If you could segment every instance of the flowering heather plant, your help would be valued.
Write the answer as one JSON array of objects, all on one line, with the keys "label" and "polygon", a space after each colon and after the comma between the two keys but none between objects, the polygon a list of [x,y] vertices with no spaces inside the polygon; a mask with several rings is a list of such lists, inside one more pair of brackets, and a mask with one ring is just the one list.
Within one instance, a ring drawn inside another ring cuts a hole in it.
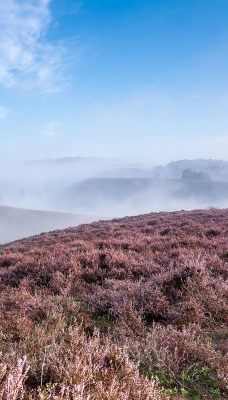
[{"label": "flowering heather plant", "polygon": [[29,369],[26,362],[26,356],[25,356],[17,361],[16,365],[8,368],[6,364],[0,364],[0,400],[23,400],[25,395],[24,382],[27,376]]}]

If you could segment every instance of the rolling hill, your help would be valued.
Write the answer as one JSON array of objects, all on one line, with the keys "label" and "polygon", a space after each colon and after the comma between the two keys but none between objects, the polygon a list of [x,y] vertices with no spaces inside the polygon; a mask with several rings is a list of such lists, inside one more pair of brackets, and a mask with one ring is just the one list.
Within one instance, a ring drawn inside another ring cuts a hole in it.
[{"label": "rolling hill", "polygon": [[133,215],[153,211],[170,211],[180,209],[185,209],[204,208],[212,206],[217,207],[228,207],[228,182],[207,181],[193,180],[167,179],[139,178],[95,178],[82,181],[62,192],[56,200],[62,207],[75,212],[80,212],[113,216]]},{"label": "rolling hill", "polygon": [[62,229],[71,226],[75,226],[84,223],[88,223],[101,218],[95,216],[81,215],[66,213],[46,211],[23,209],[5,206],[0,206],[0,244],[5,243],[33,235],[39,234],[39,233],[56,229]]}]

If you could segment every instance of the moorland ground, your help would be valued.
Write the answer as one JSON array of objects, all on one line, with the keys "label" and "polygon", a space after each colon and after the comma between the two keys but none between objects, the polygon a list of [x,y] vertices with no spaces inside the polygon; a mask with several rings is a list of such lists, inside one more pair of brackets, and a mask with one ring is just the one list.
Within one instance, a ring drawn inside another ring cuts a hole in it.
[{"label": "moorland ground", "polygon": [[1,247],[0,256],[0,399],[54,399],[153,400],[166,398],[227,399],[227,365],[228,343],[227,315],[228,209],[220,210],[201,210],[189,212],[157,213],[97,222],[87,225],[42,234]]}]

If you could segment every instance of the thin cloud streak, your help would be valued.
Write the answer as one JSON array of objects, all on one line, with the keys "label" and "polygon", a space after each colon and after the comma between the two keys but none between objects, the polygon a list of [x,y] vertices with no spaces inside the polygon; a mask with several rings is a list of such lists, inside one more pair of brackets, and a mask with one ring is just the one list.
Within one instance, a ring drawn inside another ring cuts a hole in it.
[{"label": "thin cloud streak", "polygon": [[43,133],[47,136],[51,138],[53,138],[61,136],[58,131],[59,127],[59,124],[58,124],[54,122],[49,122],[46,127]]},{"label": "thin cloud streak", "polygon": [[3,107],[0,107],[0,120],[4,120],[7,116],[9,112],[9,110]]},{"label": "thin cloud streak", "polygon": [[50,44],[46,38],[47,30],[51,22],[51,15],[48,7],[51,0],[23,0],[19,2],[15,0],[9,0],[0,3],[0,34],[1,38],[0,47],[0,85],[10,88],[17,86],[23,89],[37,89],[43,92],[54,92],[58,91],[63,80],[62,71],[64,65],[63,60],[65,51],[64,46]]}]

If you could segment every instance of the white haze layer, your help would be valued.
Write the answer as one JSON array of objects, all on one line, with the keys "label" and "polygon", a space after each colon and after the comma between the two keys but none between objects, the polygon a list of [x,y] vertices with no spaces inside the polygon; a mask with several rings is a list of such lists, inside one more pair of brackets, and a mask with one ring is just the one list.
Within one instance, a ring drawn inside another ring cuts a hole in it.
[{"label": "white haze layer", "polygon": [[[227,163],[222,164],[218,162],[208,166],[206,170],[211,172],[212,182],[204,183],[183,181],[181,175],[183,167],[177,163],[166,167],[157,167],[140,164],[130,164],[120,160],[91,158],[85,159],[81,158],[69,159],[48,160],[24,163],[2,163],[0,170],[0,204],[31,209],[71,212],[102,215],[111,217],[115,216],[131,215],[148,212],[169,211],[183,209],[203,208],[211,206],[218,207],[227,207],[226,189],[228,184],[228,167]],[[202,163],[198,163],[203,170],[204,166]]]}]

